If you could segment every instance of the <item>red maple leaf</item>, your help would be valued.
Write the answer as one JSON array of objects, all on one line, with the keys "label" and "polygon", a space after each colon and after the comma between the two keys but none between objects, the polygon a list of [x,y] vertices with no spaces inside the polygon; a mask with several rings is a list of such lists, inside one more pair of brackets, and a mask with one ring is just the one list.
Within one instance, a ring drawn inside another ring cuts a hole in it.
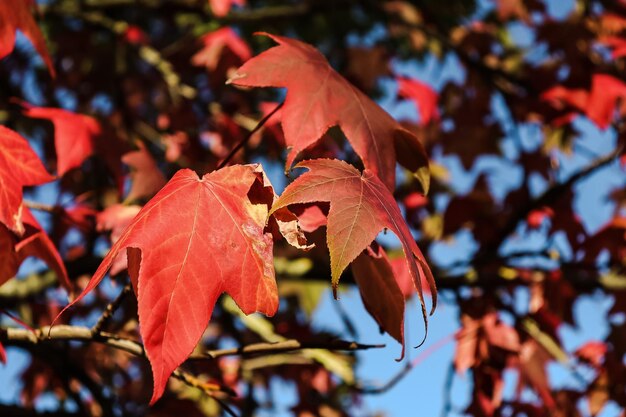
[{"label": "red maple leaf", "polygon": [[16,30],[20,30],[30,41],[44,61],[52,77],[55,77],[55,71],[50,57],[47,51],[45,40],[35,21],[32,16],[31,11],[34,5],[34,1],[29,0],[0,1],[0,59],[10,54],[14,49],[16,34]]},{"label": "red maple leaf", "polygon": [[17,274],[20,264],[27,258],[31,256],[36,257],[46,262],[51,269],[55,271],[59,280],[65,287],[68,291],[72,292],[72,287],[68,277],[66,269],[62,259],[51,239],[36,220],[28,208],[23,208],[23,220],[25,227],[25,231],[21,239],[3,226],[0,225],[0,285],[12,278]]},{"label": "red maple leaf", "polygon": [[[281,117],[281,121],[287,145],[292,147],[287,157],[287,167],[291,167],[299,153],[319,140],[330,127],[339,125],[348,140],[367,168],[380,177],[389,189],[394,189],[396,160],[409,169],[415,172],[428,165],[428,159],[423,146],[416,136],[405,129],[372,100],[333,70],[323,55],[312,46],[296,40],[264,33],[279,44],[246,62],[228,82],[239,86],[256,87],[283,87],[288,89]],[[423,183],[424,189],[429,188]]]},{"label": "red maple leaf", "polygon": [[63,109],[53,108],[34,107],[26,103],[21,102],[24,107],[24,114],[29,117],[35,118],[46,119],[53,123],[55,131],[54,135],[55,147],[57,158],[57,172],[59,176],[62,176],[71,169],[80,167],[86,158],[93,154],[94,148],[94,137],[100,134],[101,130],[100,126],[96,119],[88,116],[71,112]]},{"label": "red maple leaf", "polygon": [[403,345],[401,356],[404,356],[404,317],[405,303],[404,296],[398,284],[390,262],[384,250],[380,246],[375,250],[369,248],[358,256],[351,265],[355,280],[358,286],[364,305],[370,314],[385,331]]},{"label": "red maple leaf", "polygon": [[408,99],[414,102],[420,114],[420,125],[428,125],[430,122],[439,118],[439,114],[437,106],[438,100],[438,95],[436,91],[427,84],[416,80],[402,77],[398,77],[398,94],[400,97]]},{"label": "red maple leaf", "polygon": [[138,214],[113,246],[84,290],[71,305],[78,301],[101,281],[117,256],[127,248],[129,272],[137,296],[141,335],[152,367],[154,383],[151,405],[162,395],[170,375],[190,354],[198,342],[211,316],[214,305],[220,294],[228,292],[246,315],[256,311],[272,316],[278,308],[278,296],[274,273],[271,234],[264,231],[273,192],[264,187],[265,193],[256,193],[255,197],[265,194],[265,201],[253,205],[248,196],[252,187],[263,184],[263,179],[256,166],[235,165],[207,174],[200,179],[189,169],[180,170]]},{"label": "red maple leaf", "polygon": [[302,161],[295,166],[310,169],[288,186],[272,207],[272,212],[293,204],[320,202],[330,202],[327,224],[327,243],[330,253],[332,284],[335,293],[342,272],[369,245],[384,228],[388,228],[396,234],[401,241],[415,287],[418,293],[426,322],[426,312],[421,280],[426,279],[431,290],[433,302],[431,314],[436,304],[436,288],[433,276],[405,221],[393,196],[379,178],[367,168],[362,174],[354,167],[342,161],[326,159]]},{"label": "red maple leaf", "polygon": [[617,59],[626,56],[626,39],[616,36],[604,36],[599,38],[598,42],[603,45],[607,46],[611,51],[611,55],[613,59]]},{"label": "red maple leaf", "polygon": [[151,197],[159,191],[167,182],[165,177],[159,168],[155,160],[142,142],[137,142],[138,150],[127,153],[122,158],[122,162],[131,167],[132,170],[130,175],[132,179],[132,184],[126,200],[131,202],[138,199]]},{"label": "red maple leaf", "polygon": [[227,51],[232,52],[239,61],[239,64],[251,58],[252,54],[249,46],[237,34],[231,27],[225,27],[209,33],[202,36],[201,41],[204,47],[191,58],[192,64],[198,66],[205,66],[208,70],[213,71],[216,69],[223,54]]},{"label": "red maple leaf", "polygon": [[226,16],[229,12],[233,5],[243,6],[246,4],[246,0],[208,0],[211,7],[211,10],[215,16],[220,17]]},{"label": "red maple leaf", "polygon": [[[135,205],[130,205],[114,204],[96,215],[96,227],[98,231],[111,231],[110,239],[112,244],[116,243],[122,235],[123,231],[131,222],[141,209],[141,206]],[[113,262],[110,271],[110,275],[116,275],[127,268],[127,258],[121,254]]]},{"label": "red maple leaf", "polygon": [[28,208],[25,208],[23,213],[26,229],[23,238],[14,246],[20,263],[25,259],[31,256],[36,257],[44,261],[51,269],[55,271],[60,282],[68,291],[72,292],[72,286],[69,280],[64,263],[56,247],[48,235],[32,214]]},{"label": "red maple leaf", "polygon": [[0,285],[4,284],[8,280],[15,276],[19,266],[19,260],[15,248],[15,236],[4,226],[0,224]]},{"label": "red maple leaf", "polygon": [[22,221],[22,213],[23,209],[22,202],[22,187],[36,185],[48,182],[54,179],[45,169],[41,162],[26,140],[17,133],[0,125],[0,222],[19,235],[24,234],[24,227]]},{"label": "red maple leaf", "polygon": [[561,86],[556,86],[545,91],[541,96],[542,99],[551,102],[557,107],[566,104],[578,110],[583,113],[600,128],[604,129],[608,128],[613,121],[618,100],[622,100],[626,99],[626,84],[620,80],[612,76],[604,74],[593,74],[590,91],[580,88],[574,88],[572,89]]}]

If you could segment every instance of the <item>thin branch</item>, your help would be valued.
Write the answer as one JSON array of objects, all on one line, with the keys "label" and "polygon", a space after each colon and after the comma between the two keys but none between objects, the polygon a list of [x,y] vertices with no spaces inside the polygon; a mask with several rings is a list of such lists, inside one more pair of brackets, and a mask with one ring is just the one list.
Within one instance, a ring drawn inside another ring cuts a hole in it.
[{"label": "thin branch", "polygon": [[[62,341],[76,341],[88,343],[100,343],[136,356],[146,358],[145,349],[141,343],[105,332],[94,333],[93,329],[81,326],[57,325],[53,327],[46,326],[33,331],[15,328],[0,329],[0,342],[9,345],[32,347],[44,345]],[[385,345],[369,345],[339,340],[320,342],[303,343],[295,340],[287,340],[275,343],[259,343],[233,349],[212,350],[200,355],[193,355],[189,358],[194,360],[236,355],[248,356],[255,355],[269,355],[289,351],[313,349],[353,351],[385,347]],[[172,375],[187,385],[201,390],[216,399],[215,394],[222,393],[232,397],[237,395],[230,388],[204,381],[179,368]]]},{"label": "thin branch", "polygon": [[306,343],[293,339],[283,341],[274,343],[258,343],[236,348],[206,351],[205,355],[214,359],[225,356],[239,355],[243,357],[262,354],[272,354],[292,351],[306,349],[320,349],[340,351],[352,351],[384,348],[385,344],[363,344],[340,340],[333,340],[325,342],[312,342]]},{"label": "thin branch", "polygon": [[452,386],[454,378],[455,372],[455,368],[454,363],[450,363],[446,376],[446,380],[444,384],[444,390],[443,399],[444,403],[442,407],[441,417],[448,417],[452,409]]},{"label": "thin branch", "polygon": [[[137,45],[136,49],[139,58],[148,64],[161,74],[163,81],[167,84],[172,100],[176,102],[182,97],[188,99],[193,99],[197,94],[196,90],[192,87],[183,83],[180,77],[175,71],[172,63],[165,59],[157,49],[147,45]],[[40,9],[44,15],[48,15],[64,17],[70,16],[81,20],[92,25],[97,26],[109,31],[117,36],[123,36],[129,28],[128,22],[115,20],[110,18],[104,14],[96,11],[84,12],[74,8],[65,8],[53,6],[40,7]]]},{"label": "thin branch", "polygon": [[24,206],[28,207],[28,208],[40,211],[42,211],[50,213],[56,213],[59,209],[57,206],[36,202],[28,200],[24,200],[23,202]]},{"label": "thin branch", "polygon": [[131,283],[127,283],[122,290],[118,295],[112,302],[108,304],[101,316],[98,320],[96,324],[92,327],[92,333],[95,335],[100,334],[103,329],[107,326],[116,311],[121,305],[125,299],[127,295],[131,292],[132,288]]},{"label": "thin branch", "polygon": [[378,387],[366,387],[355,385],[352,389],[358,393],[371,395],[372,394],[382,394],[388,391],[396,385],[406,377],[412,369],[419,365],[431,355],[456,338],[456,331],[438,340],[427,348],[416,357],[385,383]]},{"label": "thin branch", "polygon": [[[0,329],[0,341],[8,345],[22,346],[32,348],[59,341],[77,341],[91,343],[101,343],[113,348],[118,349],[139,357],[147,358],[143,345],[133,340],[122,338],[112,334],[103,332],[96,334],[90,328],[79,326],[57,325],[51,328],[48,326],[38,329],[33,332],[14,328]],[[173,372],[172,376],[189,386],[200,390],[213,398],[223,406],[226,406],[216,396],[219,392],[230,397],[238,395],[230,388],[216,384],[206,382],[179,368]],[[227,406],[223,409],[232,416],[237,417]]]},{"label": "thin branch", "polygon": [[473,265],[480,265],[493,256],[506,238],[514,232],[519,222],[524,220],[532,210],[552,205],[576,183],[615,160],[622,152],[622,148],[618,148],[608,154],[594,161],[584,168],[572,175],[564,182],[556,184],[547,190],[537,198],[533,200],[513,214],[491,243],[487,244],[479,251],[474,260]]},{"label": "thin branch", "polygon": [[80,417],[82,414],[59,410],[55,411],[42,411],[40,412],[34,409],[19,407],[21,406],[0,404],[0,415],[4,416],[19,417]]},{"label": "thin branch", "polygon": [[227,165],[232,158],[251,138],[256,132],[260,130],[269,119],[284,105],[284,101],[279,104],[269,113],[262,119],[258,123],[255,128],[250,131],[229,153],[219,164],[216,169],[220,169]]},{"label": "thin branch", "polygon": [[49,288],[53,287],[57,282],[57,277],[55,272],[49,271],[41,274],[32,274],[21,280],[12,279],[8,281],[0,287],[0,308],[7,308],[12,307],[22,302],[28,301],[44,292]]}]

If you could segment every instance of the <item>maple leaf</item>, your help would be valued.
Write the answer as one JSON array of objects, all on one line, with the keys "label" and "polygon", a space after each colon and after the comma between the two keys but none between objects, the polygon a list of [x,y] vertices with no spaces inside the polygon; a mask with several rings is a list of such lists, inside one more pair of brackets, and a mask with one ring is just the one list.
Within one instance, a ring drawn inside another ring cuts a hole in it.
[{"label": "maple leaf", "polygon": [[170,375],[189,355],[198,342],[209,321],[217,298],[224,292],[229,293],[246,315],[256,311],[272,316],[278,308],[278,297],[274,273],[271,235],[264,230],[273,193],[266,193],[266,201],[260,204],[253,204],[247,195],[255,183],[262,183],[256,166],[235,165],[204,175],[201,179],[190,169],[180,170],[140,211],[113,246],[84,290],[69,306],[78,301],[101,281],[117,256],[127,248],[129,272],[138,300],[138,310],[141,335],[153,370],[154,388],[151,405],[161,396]]},{"label": "maple leaf", "polygon": [[[141,206],[135,205],[126,206],[121,204],[114,204],[96,215],[96,229],[99,231],[111,231],[110,239],[112,244],[116,243],[122,235],[123,231],[131,222],[141,209]],[[116,275],[127,268],[127,258],[121,254],[113,261],[110,270],[110,275]]]},{"label": "maple leaf", "polygon": [[23,214],[26,227],[25,233],[21,240],[14,246],[20,263],[25,259],[31,256],[36,257],[44,261],[56,273],[59,280],[70,293],[72,292],[72,286],[70,281],[63,261],[56,247],[48,235],[32,214],[28,208],[25,208]]},{"label": "maple leaf", "polygon": [[614,36],[606,36],[604,37],[600,37],[598,41],[599,43],[604,45],[611,50],[611,55],[613,59],[617,59],[626,56],[626,39],[620,37]]},{"label": "maple leaf", "polygon": [[33,45],[45,63],[51,76],[55,78],[55,71],[50,57],[47,51],[45,40],[43,36],[31,14],[31,9],[35,3],[31,0],[15,0],[13,1],[4,1],[0,2],[0,59],[10,54],[14,49],[16,34],[16,30],[20,30],[29,40]]},{"label": "maple leaf", "polygon": [[19,235],[24,234],[24,227],[22,221],[22,187],[37,185],[48,182],[54,179],[45,169],[41,162],[26,140],[17,133],[0,125],[0,222]]},{"label": "maple leaf", "polygon": [[437,92],[427,84],[416,80],[402,77],[398,77],[398,96],[409,99],[414,102],[419,111],[420,119],[420,125],[428,125],[430,122],[439,118],[439,114],[437,106],[438,98]]},{"label": "maple leaf", "polygon": [[541,99],[549,102],[556,107],[566,104],[577,109],[584,114],[601,129],[605,129],[609,127],[612,122],[618,100],[622,99],[626,99],[626,84],[620,80],[612,76],[605,74],[593,74],[592,79],[591,86],[589,91],[581,88],[568,88],[561,86],[556,86],[547,90],[541,95]]},{"label": "maple leaf", "polygon": [[133,169],[131,173],[132,186],[125,200],[131,202],[143,198],[149,198],[158,192],[167,182],[165,177],[159,168],[153,157],[142,142],[138,142],[137,145],[139,149],[125,154],[122,158],[122,162],[129,166]]},{"label": "maple leaf", "polygon": [[380,45],[373,47],[352,47],[347,49],[347,67],[345,73],[349,80],[362,90],[367,91],[373,90],[379,78],[391,74],[390,65],[390,54],[387,48]]},{"label": "maple leaf", "polygon": [[19,266],[19,260],[15,248],[15,240],[13,234],[4,225],[0,225],[0,286],[15,276]]},{"label": "maple leaf", "polygon": [[225,27],[206,34],[202,36],[201,41],[204,47],[191,58],[191,64],[198,66],[205,66],[209,71],[214,71],[218,66],[220,59],[226,51],[231,51],[239,61],[239,64],[251,58],[252,54],[249,46],[237,34],[231,27]]},{"label": "maple leaf", "polygon": [[246,4],[246,0],[209,0],[209,5],[210,3],[211,10],[215,16],[220,17],[226,16],[229,12],[233,5],[243,6]]},{"label": "maple leaf", "polygon": [[578,358],[583,361],[590,364],[596,368],[600,368],[604,361],[605,356],[607,352],[607,346],[604,342],[592,340],[587,342],[576,350],[574,354]]},{"label": "maple leaf", "polygon": [[[396,154],[400,157],[400,163],[414,172],[428,165],[428,158],[423,146],[416,136],[405,129],[372,100],[333,70],[323,55],[311,45],[293,39],[262,33],[280,44],[247,61],[227,83],[250,87],[283,87],[288,89],[281,118],[286,144],[292,148],[287,157],[286,166],[291,167],[299,153],[319,140],[330,127],[339,125],[348,140],[367,168],[377,175],[390,190],[395,186]],[[428,189],[426,177],[420,179],[424,189]]]},{"label": "maple leaf", "polygon": [[23,220],[25,227],[25,231],[23,235],[20,239],[5,227],[0,225],[0,286],[17,274],[20,264],[27,258],[31,256],[36,257],[46,262],[50,268],[54,270],[59,280],[68,291],[72,292],[72,287],[68,277],[67,272],[62,259],[51,239],[37,221],[28,208],[23,208]]},{"label": "maple leaf", "polygon": [[355,280],[358,286],[365,307],[370,314],[384,330],[400,343],[403,347],[401,356],[404,357],[404,315],[405,305],[404,296],[397,282],[390,262],[384,250],[380,246],[375,250],[369,248],[361,253],[354,261],[351,266]]},{"label": "maple leaf", "polygon": [[24,102],[20,103],[24,108],[24,114],[29,117],[49,120],[53,123],[55,131],[54,135],[55,147],[57,158],[57,172],[59,176],[62,176],[71,169],[80,167],[86,158],[93,154],[94,150],[94,137],[100,134],[101,130],[100,126],[96,119],[88,116],[71,112],[63,109],[53,108],[34,107]]},{"label": "maple leaf", "polygon": [[319,202],[330,202],[327,223],[327,242],[330,254],[332,284],[335,295],[341,274],[345,269],[376,237],[384,228],[388,228],[396,234],[401,241],[415,287],[419,295],[425,322],[427,317],[422,287],[422,278],[426,279],[431,290],[433,303],[431,315],[436,305],[436,288],[433,276],[405,221],[393,196],[379,178],[369,169],[364,170],[363,175],[354,167],[342,161],[325,159],[303,161],[295,166],[310,169],[288,186],[272,206],[271,213],[292,204]]}]

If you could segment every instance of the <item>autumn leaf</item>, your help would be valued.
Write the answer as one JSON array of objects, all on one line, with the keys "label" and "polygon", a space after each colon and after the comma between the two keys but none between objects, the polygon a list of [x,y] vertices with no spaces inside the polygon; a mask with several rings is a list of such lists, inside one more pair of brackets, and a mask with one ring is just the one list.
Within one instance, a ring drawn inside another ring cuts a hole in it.
[{"label": "autumn leaf", "polygon": [[[288,89],[281,117],[281,121],[287,145],[291,147],[286,163],[288,168],[292,166],[299,153],[319,140],[330,127],[339,125],[355,151],[361,158],[365,166],[378,176],[389,189],[393,189],[395,185],[396,154],[401,154],[398,149],[411,149],[411,153],[403,153],[400,163],[414,172],[428,165],[428,158],[423,146],[416,136],[406,130],[372,100],[334,71],[322,54],[312,46],[293,39],[262,33],[280,44],[247,61],[228,82],[239,86],[256,87],[283,87]],[[429,187],[423,183],[424,190]]]},{"label": "autumn leaf", "polygon": [[613,121],[618,100],[622,100],[626,99],[626,84],[620,80],[612,76],[605,74],[593,74],[592,79],[591,86],[589,91],[581,88],[567,88],[563,86],[556,86],[549,89],[541,95],[542,100],[549,102],[555,107],[568,105],[583,113],[601,129],[607,129]]},{"label": "autumn leaf", "polygon": [[604,342],[600,341],[593,340],[587,342],[576,350],[574,354],[577,357],[582,361],[590,364],[597,369],[601,367],[604,362],[605,356],[607,352],[607,346]]},{"label": "autumn leaf", "polygon": [[22,187],[43,184],[54,179],[45,169],[41,162],[26,140],[17,133],[0,125],[0,222],[19,235],[24,233],[22,218],[23,207],[22,202]]},{"label": "autumn leaf", "polygon": [[327,224],[327,242],[330,253],[332,284],[335,293],[342,273],[349,264],[354,261],[361,252],[371,244],[378,234],[385,228],[394,232],[401,241],[415,287],[419,296],[425,321],[426,312],[421,279],[426,279],[431,290],[433,303],[431,315],[436,305],[436,288],[433,276],[405,221],[393,196],[379,178],[367,168],[362,174],[356,169],[343,161],[326,159],[304,161],[296,165],[296,169],[301,167],[310,169],[290,184],[273,204],[271,213],[295,203],[330,202]]},{"label": "autumn leaf", "polygon": [[76,168],[80,167],[87,157],[93,154],[94,150],[94,138],[101,133],[100,126],[96,119],[88,116],[71,112],[63,109],[53,108],[34,107],[26,103],[21,103],[24,108],[24,114],[29,117],[49,120],[54,126],[54,135],[55,149],[57,157],[57,172],[59,176],[62,176],[70,170]]},{"label": "autumn leaf", "polygon": [[15,238],[11,232],[4,225],[0,225],[0,286],[10,279],[14,277],[18,269],[20,263],[15,248]]},{"label": "autumn leaf", "polygon": [[250,48],[237,34],[231,27],[225,27],[206,34],[202,36],[201,41],[204,47],[191,58],[191,63],[196,66],[204,66],[210,71],[215,71],[223,55],[229,50],[239,61],[239,65],[249,59],[252,55]]},{"label": "autumn leaf", "polygon": [[19,237],[15,235],[4,226],[0,226],[0,286],[17,274],[20,265],[27,258],[32,256],[43,260],[56,273],[60,283],[70,292],[72,292],[72,286],[69,280],[65,266],[61,257],[53,242],[32,214],[28,208],[23,207],[23,221],[25,228],[23,236]]},{"label": "autumn leaf", "polygon": [[390,53],[384,46],[380,45],[372,48],[366,47],[352,47],[347,49],[347,67],[345,72],[348,79],[358,87],[366,92],[373,90],[380,77],[391,75],[390,64]]},{"label": "autumn leaf", "polygon": [[192,170],[181,170],[146,204],[112,247],[87,286],[71,306],[93,289],[103,278],[117,256],[127,248],[129,272],[137,296],[141,335],[152,367],[154,383],[151,405],[162,395],[170,375],[192,352],[207,325],[217,298],[224,292],[229,293],[246,315],[257,311],[272,316],[279,306],[274,272],[271,235],[264,230],[273,194],[264,202],[254,205],[247,195],[258,180],[262,184],[257,167],[236,165],[207,174],[200,179]]},{"label": "autumn leaf", "polygon": [[417,80],[402,77],[398,77],[398,94],[400,97],[408,99],[412,101],[418,109],[420,117],[419,123],[424,126],[439,118],[439,114],[437,106],[438,100],[438,95],[436,91],[427,84]]},{"label": "autumn leaf", "polygon": [[15,247],[20,264],[25,259],[31,256],[36,257],[44,261],[55,272],[60,283],[71,293],[72,291],[72,285],[70,281],[63,261],[56,247],[48,235],[27,207],[25,208],[23,214],[26,228],[25,233],[21,240],[17,243]]},{"label": "autumn leaf", "polygon": [[51,76],[55,78],[55,71],[50,57],[47,50],[45,40],[35,21],[32,16],[31,11],[34,2],[31,0],[15,0],[11,1],[0,1],[0,59],[10,54],[14,49],[16,34],[16,30],[20,30],[29,40],[33,45],[45,63]]},{"label": "autumn leaf", "polygon": [[211,7],[211,10],[216,17],[222,17],[226,16],[229,12],[233,5],[243,6],[246,4],[246,0],[208,0]]},{"label": "autumn leaf", "polygon": [[358,286],[364,305],[369,313],[385,331],[400,343],[403,347],[401,356],[404,357],[404,320],[405,300],[396,280],[391,264],[384,250],[379,245],[376,251],[369,248],[361,253],[354,261],[351,266],[355,280]]},{"label": "autumn leaf", "polygon": [[618,59],[626,56],[626,39],[621,37],[613,36],[607,36],[599,38],[598,42],[603,45],[607,46],[611,51],[611,55],[613,59]]},{"label": "autumn leaf", "polygon": [[[114,204],[96,215],[96,229],[99,231],[111,231],[110,238],[112,244],[115,244],[120,238],[123,232],[142,208],[138,205],[130,205]],[[115,275],[127,269],[127,260],[125,254],[120,254],[113,262],[110,269],[110,274]]]},{"label": "autumn leaf", "polygon": [[131,167],[132,169],[131,173],[132,183],[130,190],[125,200],[131,202],[144,198],[150,198],[155,194],[164,186],[167,181],[154,159],[146,148],[142,142],[137,142],[138,150],[133,151],[126,154],[122,157],[122,162]]}]

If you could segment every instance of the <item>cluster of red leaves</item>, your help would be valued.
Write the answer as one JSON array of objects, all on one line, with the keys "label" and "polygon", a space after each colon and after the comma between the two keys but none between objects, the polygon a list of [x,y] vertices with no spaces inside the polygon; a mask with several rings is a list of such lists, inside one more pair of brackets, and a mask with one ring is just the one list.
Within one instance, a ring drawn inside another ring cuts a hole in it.
[{"label": "cluster of red leaves", "polygon": [[[124,255],[137,299],[140,329],[155,383],[151,404],[161,397],[171,373],[192,353],[207,325],[218,297],[226,291],[246,314],[260,312],[272,316],[278,308],[278,294],[274,276],[272,228],[279,231],[289,243],[306,250],[306,242],[287,206],[304,203],[329,202],[327,238],[331,261],[332,283],[335,291],[342,271],[364,251],[354,268],[367,306],[380,303],[398,306],[400,312],[390,312],[381,305],[369,308],[372,314],[404,347],[403,326],[404,300],[384,251],[368,261],[367,249],[379,232],[388,227],[401,239],[413,283],[427,318],[421,280],[426,279],[436,307],[436,291],[433,277],[391,193],[395,183],[395,166],[398,161],[413,171],[419,171],[424,190],[428,187],[426,154],[418,138],[403,128],[377,105],[335,72],[319,52],[303,42],[270,35],[280,45],[247,62],[228,82],[238,85],[288,87],[288,94],[280,118],[286,145],[293,148],[286,162],[290,167],[298,154],[318,141],[331,126],[339,125],[366,167],[362,175],[357,169],[339,160],[319,159],[300,163],[311,170],[292,183],[278,200],[260,165],[232,165],[199,177],[190,170],[179,170],[168,183],[143,145],[121,158],[132,170],[132,186],[126,198],[129,202],[153,196],[143,208],[111,206],[96,216],[99,230],[113,230],[113,245],[88,284],[70,306],[94,289],[113,266],[115,274],[124,268]],[[67,281],[67,274],[54,245],[27,210],[22,208],[22,188],[52,180],[26,142],[14,132],[3,128],[2,169],[21,172],[4,191],[6,201],[2,221],[8,228],[3,238],[11,249],[1,252],[7,259],[3,282],[15,275],[19,262],[29,255],[40,256]],[[60,109],[38,108],[22,103],[26,117],[49,119],[54,125],[57,168],[59,178],[81,165],[94,151],[101,128],[95,119]],[[251,51],[228,27],[203,37],[205,47],[191,61],[214,71],[227,49],[242,61],[248,59]],[[430,100],[422,110],[424,123],[437,115],[433,111],[436,95],[429,90]],[[364,263],[379,262],[391,275],[372,274],[373,269],[358,267]],[[372,289],[393,285],[391,292],[384,298],[374,297]],[[230,5],[212,4],[216,14],[224,13]],[[170,144],[168,148],[172,161],[181,156]],[[321,81],[302,83],[304,79]]]},{"label": "cluster of red leaves", "polygon": [[[244,312],[276,313],[280,289],[275,280],[273,253],[298,250],[281,246],[283,238],[298,249],[311,249],[302,232],[317,245],[308,256],[328,262],[334,290],[348,265],[366,308],[379,325],[404,346],[404,300],[417,292],[426,318],[423,290],[437,298],[433,277],[409,227],[414,226],[425,248],[467,230],[480,248],[452,288],[475,284],[482,289],[458,294],[461,319],[454,364],[459,374],[471,370],[472,394],[468,412],[474,415],[578,416],[574,403],[584,397],[591,415],[597,415],[610,400],[626,406],[623,385],[624,326],[613,322],[608,340],[583,345],[569,359],[593,367],[593,381],[580,390],[552,390],[546,365],[565,354],[558,332],[564,324],[574,324],[572,308],[580,290],[606,281],[615,301],[610,313],[615,316],[626,312],[626,291],[610,279],[622,275],[626,249],[625,199],[617,189],[613,198],[616,206],[614,218],[596,231],[586,231],[574,205],[575,193],[571,188],[534,206],[531,177],[539,177],[551,186],[556,182],[559,151],[571,152],[577,131],[571,123],[581,114],[602,130],[616,128],[619,143],[626,143],[620,127],[626,113],[626,83],[621,79],[626,41],[626,20],[621,2],[591,9],[556,22],[541,1],[499,0],[484,20],[453,24],[446,5],[432,5],[423,10],[403,1],[388,1],[375,11],[389,17],[387,40],[372,48],[353,47],[346,51],[345,80],[314,47],[293,39],[268,34],[278,45],[253,58],[246,31],[227,26],[201,35],[192,50],[177,43],[165,49],[182,78],[158,64],[167,82],[141,71],[124,76],[112,115],[98,118],[54,108],[39,108],[20,101],[24,117],[48,120],[40,125],[54,131],[54,153],[44,144],[45,165],[58,175],[62,188],[77,196],[73,206],[53,208],[54,227],[49,237],[22,202],[22,189],[54,180],[23,138],[5,127],[0,132],[0,199],[1,284],[13,276],[26,256],[40,257],[71,287],[58,248],[71,228],[93,237],[110,230],[112,247],[76,302],[98,286],[107,273],[114,276],[127,269],[138,301],[139,329],[154,376],[153,403],[162,395],[171,372],[186,359],[202,337],[221,293],[229,293]],[[66,70],[58,74],[59,84],[76,92],[82,104],[96,98],[95,85],[108,78],[105,62],[120,62],[120,51],[134,50],[154,61],[154,51],[145,46],[171,43],[151,38],[156,32],[130,24],[118,34],[119,48],[101,48],[87,39],[98,31],[87,24],[82,37],[67,29],[55,49],[64,66],[94,68],[88,75]],[[464,169],[476,172],[479,158],[503,156],[502,139],[517,125],[540,126],[545,139],[542,148],[528,149],[520,143],[517,155],[506,161],[523,169],[523,183],[498,199],[489,172],[481,172],[468,193],[458,193],[437,164],[430,198],[415,190],[415,177],[423,190],[429,190],[428,154],[457,157]],[[442,48],[455,53],[467,70],[464,82],[445,82],[440,93],[418,79],[401,77],[391,70],[389,45],[396,42],[413,53],[439,55]],[[286,166],[307,169],[277,197],[260,165],[244,165],[246,152],[229,155],[246,137],[251,114],[270,116],[246,146],[278,160],[287,147]],[[557,264],[559,268],[521,267],[498,251],[504,242],[518,233],[564,240],[574,254],[567,262],[548,251],[536,255]],[[26,35],[53,75],[53,64],[31,13],[32,1],[22,0],[13,7],[0,4],[0,59],[12,52],[17,29]],[[334,383],[328,371],[318,366],[285,366],[276,374],[297,382],[301,401],[296,411],[323,415],[324,403],[301,398],[326,394]],[[397,98],[413,101],[420,123],[398,123],[356,86],[370,93],[381,75],[397,80]],[[201,121],[190,102],[164,99],[199,71],[208,73],[207,89],[198,87],[201,98],[211,96],[208,122]],[[513,20],[530,29],[551,58],[539,64],[502,34]],[[83,352],[91,377],[111,380],[115,366],[126,367],[128,360],[91,347]],[[237,391],[241,362],[224,359],[207,372],[220,383]],[[274,101],[252,106],[250,87],[287,88],[286,98],[279,112]],[[43,391],[41,380],[53,374],[38,361],[27,372],[26,398],[29,403]],[[372,241],[383,228],[397,234],[405,256],[393,258]],[[85,190],[78,168],[104,161],[108,173]],[[244,0],[209,0],[207,10],[220,18],[246,4]],[[298,329],[292,317],[278,321],[277,333],[291,337],[310,337],[310,328]],[[128,138],[132,146],[118,146],[115,137],[124,129],[136,129],[153,144]],[[515,398],[503,398],[504,371],[519,373]],[[520,286],[529,289],[527,311],[520,313],[509,303]],[[93,249],[87,244],[61,251],[68,263]],[[170,406],[193,409],[180,399],[153,409],[154,415],[167,415]],[[46,325],[60,312],[51,309],[35,314],[38,324]],[[126,380],[127,395],[147,395],[145,386]],[[503,124],[493,110],[496,99],[511,112]],[[403,183],[397,163],[416,175]],[[537,393],[537,401],[524,400],[527,388]],[[603,275],[597,264],[605,260],[611,274]],[[113,177],[116,193],[98,183],[109,182]],[[354,166],[333,158],[348,155]],[[229,156],[231,166],[215,169]],[[77,315],[88,312],[78,304],[73,311]],[[81,56],[92,47],[89,63]],[[152,104],[156,117],[145,109]]]}]

